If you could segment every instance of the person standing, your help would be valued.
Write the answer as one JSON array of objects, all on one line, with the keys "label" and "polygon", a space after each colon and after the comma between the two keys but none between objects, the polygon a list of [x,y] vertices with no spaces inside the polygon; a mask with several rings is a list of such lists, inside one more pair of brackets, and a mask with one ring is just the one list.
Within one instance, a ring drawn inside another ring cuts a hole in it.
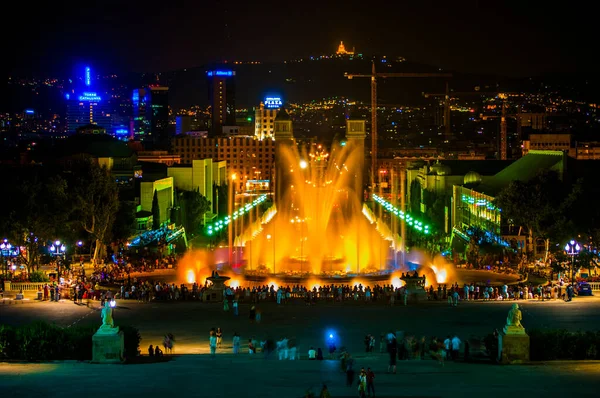
[{"label": "person standing", "polygon": [[225,297],[223,301],[223,310],[226,312],[230,311],[229,310],[229,306],[227,297]]},{"label": "person standing", "polygon": [[367,378],[365,369],[363,367],[359,375],[359,380],[358,387],[359,397],[363,398],[366,397],[367,382]]},{"label": "person standing", "polygon": [[366,373],[366,378],[367,392],[368,396],[375,396],[374,380],[375,376],[374,372],[372,371],[370,367],[368,367]]},{"label": "person standing", "polygon": [[217,340],[216,333],[212,330],[211,330],[209,338],[209,341],[210,353],[212,357],[215,357],[216,353],[217,344]]},{"label": "person standing", "polygon": [[444,343],[445,357],[449,360],[451,357],[451,340],[452,340],[450,335],[449,334],[445,340],[444,339],[443,345]]},{"label": "person standing", "polygon": [[457,361],[459,353],[461,342],[461,341],[456,334],[451,340],[452,356],[453,361]]},{"label": "person standing", "polygon": [[288,355],[288,359],[291,360],[296,360],[297,354],[296,338],[294,337],[293,337],[289,339],[288,344],[288,348],[289,350]]},{"label": "person standing", "polygon": [[394,336],[391,341],[388,345],[389,359],[390,357],[388,369],[388,373],[393,372],[395,375],[396,371],[397,351],[398,350],[396,337]]},{"label": "person standing", "polygon": [[221,348],[222,344],[222,336],[223,334],[221,328],[219,327],[216,332],[216,346],[219,348]]},{"label": "person standing", "polygon": [[234,298],[233,305],[233,312],[235,316],[238,316],[238,301],[235,299]]},{"label": "person standing", "polygon": [[236,331],[233,337],[233,354],[237,354],[239,353],[240,343],[240,338]]},{"label": "person standing", "polygon": [[354,378],[354,369],[353,371],[354,360],[350,354],[347,355],[346,364],[346,378],[347,376],[346,382],[347,386],[352,386]]}]

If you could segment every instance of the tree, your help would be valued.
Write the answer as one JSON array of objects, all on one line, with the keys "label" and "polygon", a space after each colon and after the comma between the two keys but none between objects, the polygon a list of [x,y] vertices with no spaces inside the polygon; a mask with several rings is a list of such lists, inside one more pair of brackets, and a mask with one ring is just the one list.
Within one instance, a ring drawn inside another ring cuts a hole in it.
[{"label": "tree", "polygon": [[192,191],[187,191],[183,190],[179,191],[181,208],[182,210],[182,223],[187,231],[191,233],[196,233],[203,222],[204,214],[211,210],[211,204],[198,190]]},{"label": "tree", "polygon": [[0,232],[3,237],[7,237],[13,245],[26,247],[25,253],[21,253],[21,261],[26,265],[29,274],[39,268],[40,250],[46,243],[66,234],[69,232],[66,223],[71,208],[64,205],[67,201],[67,185],[65,180],[59,172],[53,169],[36,167],[13,169],[5,173],[5,185],[11,187],[9,194],[0,195],[0,205],[3,210],[3,217],[0,217]]},{"label": "tree", "polygon": [[553,171],[544,171],[539,174],[529,181],[525,182],[516,180],[511,182],[496,198],[496,204],[502,211],[502,215],[509,224],[525,229],[528,236],[528,247],[533,248],[535,238],[542,237],[545,241],[545,261],[547,261],[550,247],[550,240],[560,242],[570,227],[567,215],[579,191],[578,185],[569,187],[559,179],[558,174]]},{"label": "tree", "polygon": [[83,158],[72,169],[69,184],[69,190],[73,207],[72,222],[80,226],[89,234],[96,243],[92,260],[95,264],[99,257],[105,257],[106,244],[110,243],[111,233],[119,207],[118,188],[114,178],[106,167],[100,166],[91,159]]},{"label": "tree", "polygon": [[133,202],[122,201],[117,212],[113,226],[112,231],[112,236],[113,240],[119,241],[123,241],[131,237],[135,228],[135,206]]},{"label": "tree", "polygon": [[151,209],[153,217],[153,227],[152,225],[153,230],[155,230],[159,229],[161,224],[160,219],[160,207],[158,199],[158,195],[157,190],[154,190],[154,193],[152,203],[152,207]]}]

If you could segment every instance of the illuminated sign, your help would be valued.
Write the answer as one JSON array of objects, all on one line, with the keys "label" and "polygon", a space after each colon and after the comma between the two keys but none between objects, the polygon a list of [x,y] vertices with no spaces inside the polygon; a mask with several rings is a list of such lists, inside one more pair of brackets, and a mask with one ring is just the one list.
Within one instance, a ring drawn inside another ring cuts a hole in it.
[{"label": "illuminated sign", "polygon": [[86,67],[85,70],[85,84],[86,86],[90,86],[91,84],[91,69],[90,67]]},{"label": "illuminated sign", "polygon": [[280,97],[266,97],[264,101],[265,107],[268,108],[275,109],[280,108],[283,104],[283,103]]},{"label": "illuminated sign", "polygon": [[207,71],[207,75],[210,76],[221,76],[230,77],[235,75],[235,72],[230,70],[216,70],[214,71]]},{"label": "illuminated sign", "polygon": [[116,135],[126,135],[130,132],[126,129],[122,129],[122,128],[120,129],[116,129],[115,132]]},{"label": "illuminated sign", "polygon": [[65,96],[66,100],[70,100],[70,94],[66,93],[68,94],[65,94]]},{"label": "illuminated sign", "polygon": [[31,110],[29,109],[24,111],[26,112],[24,113],[29,114],[34,114],[34,110]]},{"label": "illuminated sign", "polygon": [[132,98],[133,103],[134,102],[138,102],[139,100],[139,92],[136,90],[134,90]]},{"label": "illuminated sign", "polygon": [[96,102],[101,101],[101,97],[100,97],[94,92],[85,92],[80,95],[79,97],[79,101]]}]

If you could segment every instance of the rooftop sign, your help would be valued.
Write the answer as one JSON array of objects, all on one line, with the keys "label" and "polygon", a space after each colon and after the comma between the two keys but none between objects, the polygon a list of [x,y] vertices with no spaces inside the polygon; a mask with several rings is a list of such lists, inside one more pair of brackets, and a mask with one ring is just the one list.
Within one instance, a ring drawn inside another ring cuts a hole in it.
[{"label": "rooftop sign", "polygon": [[210,76],[217,76],[230,77],[235,75],[235,72],[231,70],[215,70],[213,71],[207,71],[207,75]]},{"label": "rooftop sign", "polygon": [[280,97],[266,97],[264,100],[265,107],[268,108],[274,109],[279,108],[283,105],[283,103]]}]

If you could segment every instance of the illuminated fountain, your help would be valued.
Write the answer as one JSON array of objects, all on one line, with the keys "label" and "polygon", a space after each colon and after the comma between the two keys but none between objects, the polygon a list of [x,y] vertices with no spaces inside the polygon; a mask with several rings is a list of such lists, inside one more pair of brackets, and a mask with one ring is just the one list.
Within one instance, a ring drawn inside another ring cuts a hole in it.
[{"label": "illuminated fountain", "polygon": [[[398,270],[409,271],[396,256],[402,247],[400,236],[363,204],[363,186],[365,121],[348,119],[345,138],[333,143],[330,149],[314,143],[299,147],[293,138],[291,120],[285,111],[281,110],[276,119],[274,128],[276,152],[274,206],[259,216],[258,212],[240,209],[224,219],[208,227],[208,234],[218,233],[227,228],[235,235],[230,241],[229,248],[236,253],[234,262],[221,249],[205,255],[188,254],[182,261],[187,270],[192,269],[196,280],[202,284],[203,276],[226,263],[230,268],[226,272],[234,278],[243,278],[251,282],[275,284],[302,281],[316,286],[321,281],[368,284],[369,279],[398,287],[406,282],[398,279]],[[428,235],[429,227],[405,214],[375,194],[375,202],[387,212],[405,222],[408,226]],[[424,274],[428,284],[440,282],[437,276],[444,267],[433,270],[431,261],[421,261],[424,268],[419,274]],[[181,279],[191,280],[190,275],[182,275]],[[252,204],[259,204],[262,199],[258,198]],[[244,260],[236,260],[241,252]]]},{"label": "illuminated fountain", "polygon": [[349,120],[345,139],[334,143],[330,149],[316,144],[298,148],[291,134],[291,121],[285,117],[285,111],[281,111],[275,122],[276,150],[276,199],[277,213],[268,224],[254,225],[236,243],[252,250],[245,249],[246,275],[273,274],[306,278],[310,275],[343,277],[349,275],[385,272],[389,268],[393,250],[397,247],[389,229],[383,224],[379,225],[363,215],[362,199],[363,191],[362,178],[364,159],[364,143],[365,129],[363,120]]}]

